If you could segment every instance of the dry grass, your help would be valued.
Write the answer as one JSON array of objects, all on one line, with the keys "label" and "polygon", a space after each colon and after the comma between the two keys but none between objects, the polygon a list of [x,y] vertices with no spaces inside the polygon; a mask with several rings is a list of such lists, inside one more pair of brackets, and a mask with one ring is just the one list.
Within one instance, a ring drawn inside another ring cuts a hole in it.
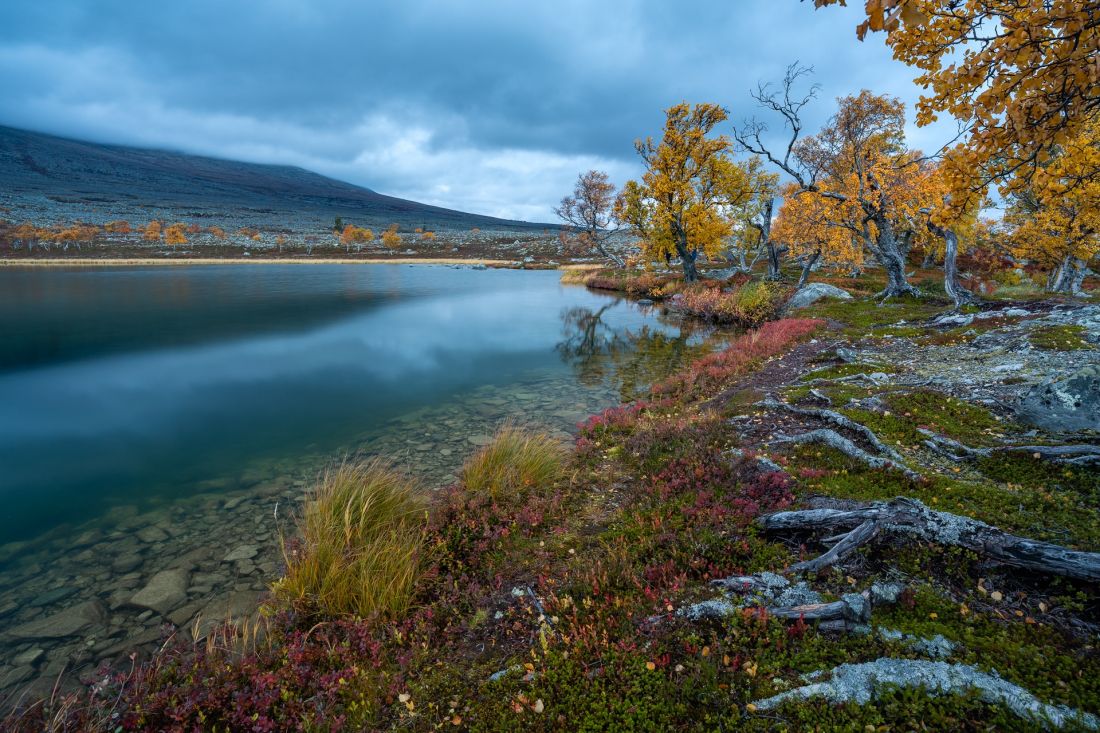
[{"label": "dry grass", "polygon": [[497,432],[491,441],[466,460],[461,472],[461,482],[470,492],[487,493],[494,498],[519,496],[530,490],[549,487],[562,476],[567,452],[561,442],[542,432],[528,429],[511,424],[505,424]]},{"label": "dry grass", "polygon": [[276,599],[290,604],[308,614],[330,617],[351,616],[363,618],[397,616],[407,610],[424,566],[424,542],[427,507],[425,496],[411,480],[385,462],[377,461],[347,462],[325,474],[305,505],[299,523],[299,537],[282,543],[287,574],[273,588]]}]

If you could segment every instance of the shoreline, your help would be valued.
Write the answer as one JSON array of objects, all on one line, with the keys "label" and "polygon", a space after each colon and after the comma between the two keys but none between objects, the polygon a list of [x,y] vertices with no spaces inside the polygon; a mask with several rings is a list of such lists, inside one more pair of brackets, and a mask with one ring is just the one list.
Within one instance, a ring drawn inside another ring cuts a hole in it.
[{"label": "shoreline", "polygon": [[[411,264],[440,265],[465,264],[503,267],[513,265],[515,261],[496,259],[429,258],[358,259],[325,257],[307,259],[291,258],[238,258],[181,258],[177,259],[131,258],[108,259],[102,258],[74,258],[70,259],[52,258],[0,259],[0,267],[35,267],[68,266],[88,267],[101,266],[168,266],[234,264],[299,264],[303,265],[326,264],[360,264],[364,265],[393,264],[402,265]],[[558,265],[562,269],[574,266]]]}]

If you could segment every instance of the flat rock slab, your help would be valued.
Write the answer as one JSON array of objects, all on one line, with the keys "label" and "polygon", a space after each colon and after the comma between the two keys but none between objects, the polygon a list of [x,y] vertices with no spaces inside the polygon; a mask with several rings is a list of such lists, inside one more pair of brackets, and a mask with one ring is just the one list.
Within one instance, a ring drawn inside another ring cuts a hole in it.
[{"label": "flat rock slab", "polygon": [[95,624],[101,623],[106,618],[106,609],[99,600],[91,600],[69,607],[49,616],[28,622],[14,628],[8,632],[10,636],[21,639],[57,639],[75,635]]},{"label": "flat rock slab", "polygon": [[223,558],[223,562],[238,562],[254,558],[258,553],[258,547],[255,545],[242,545],[235,548]]},{"label": "flat rock slab", "polygon": [[153,576],[147,584],[131,598],[130,605],[152,610],[164,616],[185,601],[187,596],[186,592],[189,582],[189,573],[185,570],[177,568],[160,572]]}]

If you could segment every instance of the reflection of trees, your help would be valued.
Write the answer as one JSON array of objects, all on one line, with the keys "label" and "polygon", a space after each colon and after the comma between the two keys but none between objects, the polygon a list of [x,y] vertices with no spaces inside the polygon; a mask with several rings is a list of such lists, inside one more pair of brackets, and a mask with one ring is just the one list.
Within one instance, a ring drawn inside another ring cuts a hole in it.
[{"label": "reflection of trees", "polygon": [[565,362],[571,365],[582,384],[595,385],[605,381],[616,389],[624,402],[639,398],[651,384],[663,380],[680,365],[710,351],[710,339],[692,340],[699,326],[689,322],[677,322],[675,332],[668,332],[645,325],[635,331],[625,329],[617,330],[604,323],[603,314],[616,303],[612,302],[594,311],[585,307],[566,308],[562,313],[564,339],[556,347]]}]

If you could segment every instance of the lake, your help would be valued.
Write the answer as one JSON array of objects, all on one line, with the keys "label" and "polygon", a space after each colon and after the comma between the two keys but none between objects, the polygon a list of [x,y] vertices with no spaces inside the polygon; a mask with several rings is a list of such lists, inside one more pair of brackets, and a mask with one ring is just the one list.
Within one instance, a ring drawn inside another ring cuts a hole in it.
[{"label": "lake", "polygon": [[643,394],[647,385],[711,349],[722,337],[647,307],[559,282],[560,272],[417,265],[232,265],[218,266],[0,268],[0,575],[0,689],[85,672],[158,641],[166,624],[197,630],[204,620],[247,615],[280,569],[278,533],[292,530],[293,512],[320,471],[347,456],[386,455],[434,489],[452,482],[463,460],[506,419],[538,424],[567,441],[587,415]]}]

